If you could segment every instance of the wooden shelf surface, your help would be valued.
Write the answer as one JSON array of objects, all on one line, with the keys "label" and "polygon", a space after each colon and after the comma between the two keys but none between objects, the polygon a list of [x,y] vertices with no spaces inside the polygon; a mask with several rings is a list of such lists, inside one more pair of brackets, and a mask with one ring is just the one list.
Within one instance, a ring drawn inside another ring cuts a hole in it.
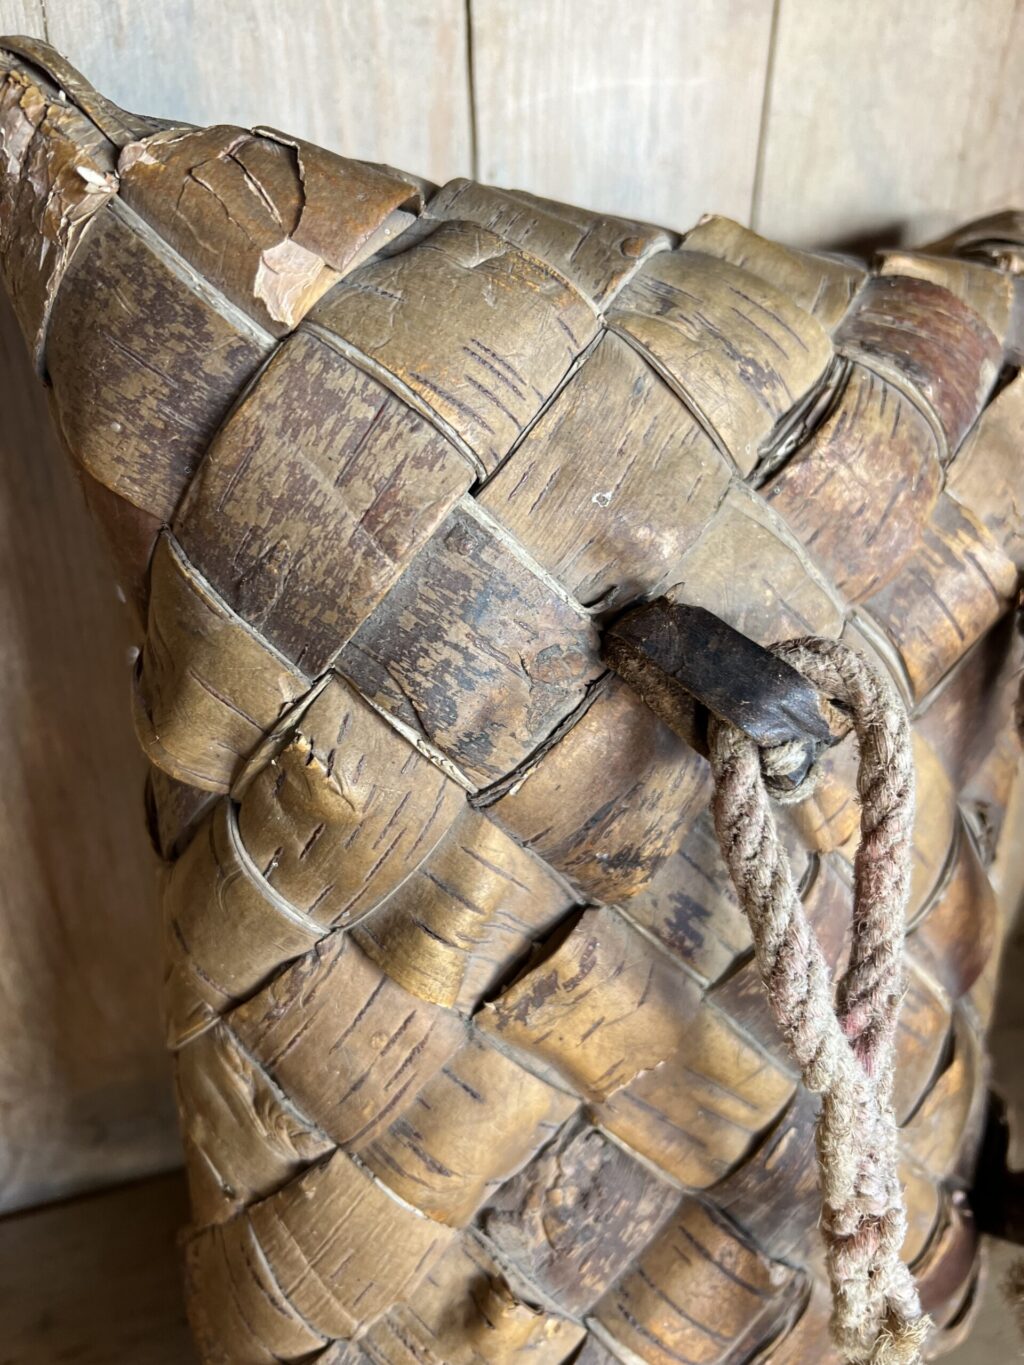
[{"label": "wooden shelf surface", "polygon": [[184,1314],[176,1238],[188,1215],[184,1177],[177,1172],[73,1200],[0,1219],[0,1365],[197,1365]]}]

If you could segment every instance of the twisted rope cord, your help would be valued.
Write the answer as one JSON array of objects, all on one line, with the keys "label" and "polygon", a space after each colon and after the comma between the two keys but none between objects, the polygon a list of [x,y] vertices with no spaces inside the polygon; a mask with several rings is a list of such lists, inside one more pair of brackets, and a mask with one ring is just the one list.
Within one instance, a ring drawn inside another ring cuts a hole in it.
[{"label": "twisted rope cord", "polygon": [[855,860],[852,942],[848,964],[833,998],[830,970],[806,917],[770,807],[770,797],[803,800],[817,782],[814,772],[793,792],[772,791],[778,776],[793,771],[800,756],[791,744],[764,751],[738,729],[713,717],[709,726],[709,751],[715,786],[712,809],[721,850],[752,932],[756,958],[773,1012],[808,1087],[822,1096],[816,1134],[823,1205],[822,1230],[833,1297],[832,1335],[851,1365],[915,1365],[932,1323],[921,1313],[915,1282],[899,1256],[908,1220],[898,1174],[897,1131],[892,1105],[895,1029],[903,991],[902,949],[911,864],[914,779],[908,717],[891,682],[874,671],[860,654],[836,641],[808,637],[772,646],[772,651],[808,677],[833,703],[843,731],[854,729],[859,749],[858,789],[861,806],[861,837]]}]

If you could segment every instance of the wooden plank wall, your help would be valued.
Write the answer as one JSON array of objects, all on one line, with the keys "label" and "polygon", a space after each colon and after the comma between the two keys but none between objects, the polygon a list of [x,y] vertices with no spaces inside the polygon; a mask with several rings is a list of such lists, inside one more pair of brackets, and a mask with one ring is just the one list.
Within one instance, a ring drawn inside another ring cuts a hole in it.
[{"label": "wooden plank wall", "polygon": [[177,1159],[167,1073],[154,1007],[160,981],[152,864],[140,826],[143,767],[136,752],[129,717],[128,633],[101,549],[50,428],[46,404],[5,299],[0,301],[0,799],[0,1211],[166,1166]]},{"label": "wooden plank wall", "polygon": [[1024,206],[1024,85],[1019,76],[1024,56],[1024,6],[1011,0],[779,0],[762,135],[761,168],[751,209],[752,224],[767,234],[802,245],[926,240],[967,219],[1012,203]]},{"label": "wooden plank wall", "polygon": [[471,0],[479,168],[482,177],[685,229],[705,211],[719,211],[793,244],[831,246],[879,240],[921,240],[961,220],[1024,199],[1024,84],[1016,77],[1024,60],[1024,9],[1017,0],[687,0],[649,0],[633,5],[604,0]]},{"label": "wooden plank wall", "polygon": [[[1015,0],[528,0],[0,0],[0,31],[33,33],[53,41],[105,92],[132,109],[194,121],[265,122],[363,157],[391,162],[439,180],[476,169],[487,179],[684,228],[712,208],[802,245],[912,239],[1024,196],[1024,17]],[[139,770],[127,715],[126,627],[8,317],[0,313],[0,661],[0,1188],[0,1207],[9,1209],[175,1163],[176,1150],[156,1013],[156,925],[148,856],[137,815]]]},{"label": "wooden plank wall", "polygon": [[774,15],[771,0],[648,0],[632,4],[611,0],[472,0],[473,69],[480,178],[680,228],[711,208],[747,220],[756,176],[760,124]]}]

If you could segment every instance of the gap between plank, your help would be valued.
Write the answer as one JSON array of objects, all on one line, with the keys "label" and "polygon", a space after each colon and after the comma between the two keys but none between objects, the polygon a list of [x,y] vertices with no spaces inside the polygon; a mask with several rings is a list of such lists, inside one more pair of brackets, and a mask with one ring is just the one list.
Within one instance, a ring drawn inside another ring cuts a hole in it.
[{"label": "gap between plank", "polygon": [[465,0],[466,56],[467,89],[469,124],[470,158],[470,177],[475,181],[480,178],[475,54],[473,11],[473,0]]},{"label": "gap between plank", "polygon": [[768,126],[774,77],[779,20],[782,0],[773,0],[773,5],[761,108],[760,122],[749,218],[749,225],[752,230],[759,231],[768,131]]}]

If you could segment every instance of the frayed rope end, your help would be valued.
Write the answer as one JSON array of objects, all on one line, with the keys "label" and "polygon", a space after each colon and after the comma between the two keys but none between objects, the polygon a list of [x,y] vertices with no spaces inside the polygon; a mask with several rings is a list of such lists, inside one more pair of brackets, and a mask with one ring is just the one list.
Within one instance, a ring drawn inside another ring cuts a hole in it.
[{"label": "frayed rope end", "polygon": [[922,1358],[922,1351],[933,1326],[932,1320],[924,1315],[911,1320],[899,1319],[891,1314],[877,1336],[867,1365],[918,1365]]}]

